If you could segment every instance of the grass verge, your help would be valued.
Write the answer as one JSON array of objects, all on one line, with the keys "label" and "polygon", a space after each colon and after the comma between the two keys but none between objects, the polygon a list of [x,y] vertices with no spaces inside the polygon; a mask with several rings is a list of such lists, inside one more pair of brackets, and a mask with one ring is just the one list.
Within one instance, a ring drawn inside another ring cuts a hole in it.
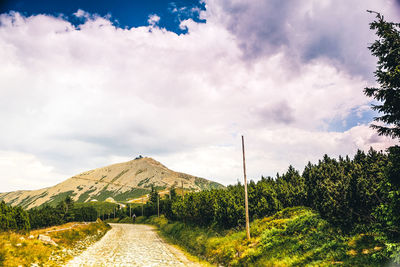
[{"label": "grass verge", "polygon": [[344,235],[326,221],[320,218],[318,214],[310,209],[302,207],[284,209],[273,216],[253,221],[251,225],[251,239],[247,240],[244,230],[219,231],[209,228],[203,228],[178,222],[170,222],[164,217],[151,217],[147,219],[138,218],[138,222],[155,225],[159,228],[160,232],[167,240],[184,248],[190,253],[196,255],[202,259],[215,264],[226,266],[330,266],[334,265],[349,266],[381,266],[387,263],[387,259],[384,254],[385,244],[381,243],[378,236],[366,233],[349,236]]},{"label": "grass verge", "polygon": [[[0,233],[0,266],[59,266],[74,256],[78,254],[85,248],[102,237],[111,227],[100,220],[93,223],[68,223],[63,225],[37,230],[30,231],[29,233],[3,232]],[[39,235],[45,235],[51,238],[57,245],[49,244],[37,239]]]}]

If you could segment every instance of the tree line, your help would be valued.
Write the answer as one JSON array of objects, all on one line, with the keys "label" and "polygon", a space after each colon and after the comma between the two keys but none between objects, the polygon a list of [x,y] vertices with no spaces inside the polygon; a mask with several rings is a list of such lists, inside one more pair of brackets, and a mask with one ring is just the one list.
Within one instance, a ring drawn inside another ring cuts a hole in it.
[{"label": "tree line", "polygon": [[68,222],[77,221],[95,221],[98,216],[96,209],[93,207],[88,206],[80,207],[76,207],[74,202],[70,196],[67,196],[64,200],[60,201],[55,207],[47,205],[38,208],[34,208],[27,211],[29,215],[30,224],[32,229],[40,228],[63,224]]},{"label": "tree line", "polygon": [[7,205],[4,201],[0,201],[0,230],[20,230],[25,231],[31,229],[28,213],[20,207],[14,207]]},{"label": "tree line", "polygon": [[[400,172],[400,147],[396,146],[390,148],[387,153],[375,151],[371,148],[367,153],[359,150],[353,158],[347,157],[332,158],[326,155],[315,164],[308,163],[302,173],[290,165],[286,172],[275,177],[264,177],[258,182],[250,181],[248,188],[250,219],[254,219],[269,216],[287,207],[302,206],[309,207],[319,212],[321,216],[346,233],[352,232],[379,231],[391,237],[400,237],[400,188],[399,184]],[[218,189],[188,193],[183,197],[176,194],[175,189],[171,189],[170,195],[159,200],[159,209],[167,218],[201,226],[227,229],[244,226],[245,222],[244,209],[244,185],[239,184],[227,186],[227,189]],[[153,187],[149,200],[143,208],[145,216],[158,215],[157,203],[158,193]],[[141,215],[141,207],[136,207],[134,212]]]},{"label": "tree line", "polygon": [[27,211],[18,206],[14,207],[7,205],[4,201],[0,202],[0,230],[4,231],[11,230],[20,230],[27,231],[27,230],[53,226],[62,224],[73,221],[95,221],[97,218],[97,212],[95,208],[90,206],[80,207],[74,207],[74,202],[69,196],[58,203],[55,207],[47,205],[38,208],[34,208]]}]

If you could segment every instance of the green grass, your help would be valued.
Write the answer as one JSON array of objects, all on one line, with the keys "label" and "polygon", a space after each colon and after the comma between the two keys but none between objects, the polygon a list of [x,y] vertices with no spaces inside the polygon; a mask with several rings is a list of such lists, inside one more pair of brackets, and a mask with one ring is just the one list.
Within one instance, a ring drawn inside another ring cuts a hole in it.
[{"label": "green grass", "polygon": [[191,253],[216,264],[227,266],[330,266],[338,264],[344,266],[380,266],[386,263],[388,259],[384,255],[385,245],[379,241],[379,237],[368,233],[349,236],[344,235],[337,229],[321,218],[316,212],[304,207],[287,208],[273,216],[253,221],[251,225],[251,239],[247,240],[245,230],[237,230],[219,231],[209,228],[202,228],[178,222],[170,222],[164,217],[151,217],[147,219],[138,218],[138,222],[149,223],[158,226],[162,235],[172,242],[181,246]]}]

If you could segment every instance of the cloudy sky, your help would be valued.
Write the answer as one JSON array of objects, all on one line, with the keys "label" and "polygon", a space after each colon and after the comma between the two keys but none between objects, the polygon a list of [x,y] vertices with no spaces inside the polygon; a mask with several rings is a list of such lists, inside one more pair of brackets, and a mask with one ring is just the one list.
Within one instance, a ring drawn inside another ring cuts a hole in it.
[{"label": "cloudy sky", "polygon": [[377,63],[366,47],[376,38],[368,25],[374,18],[366,9],[382,12],[388,20],[400,22],[400,0],[317,0],[291,1],[271,0],[141,1],[60,1],[1,1],[0,12],[0,132],[0,192],[21,189],[36,189],[53,185],[82,171],[132,159],[139,155],[152,157],[174,170],[211,179],[224,184],[232,184],[242,177],[240,136],[245,135],[248,176],[254,180],[283,171],[291,164],[302,171],[308,161],[315,162],[324,155],[353,155],[357,149],[367,150],[371,146],[381,151],[395,142],[379,136],[368,126],[376,115],[370,109],[372,100],[363,95],[363,87],[375,85],[373,72]]}]

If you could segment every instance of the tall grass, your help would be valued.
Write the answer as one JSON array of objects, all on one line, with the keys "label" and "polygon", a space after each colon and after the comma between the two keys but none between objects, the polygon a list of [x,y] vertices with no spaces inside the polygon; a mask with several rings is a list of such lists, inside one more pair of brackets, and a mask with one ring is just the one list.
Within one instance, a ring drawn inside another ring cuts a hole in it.
[{"label": "tall grass", "polygon": [[[59,266],[64,261],[68,259],[71,255],[65,254],[65,251],[73,248],[80,241],[92,236],[95,241],[99,239],[111,228],[100,220],[95,223],[73,225],[77,223],[69,223],[54,227],[31,231],[30,233],[4,232],[0,232],[0,266],[30,266],[33,264],[37,264],[40,266]],[[58,246],[43,243],[43,242],[37,239],[39,234],[44,234],[49,236],[56,242]],[[54,230],[59,230],[61,229],[67,229],[65,230],[48,232]]]},{"label": "tall grass", "polygon": [[209,228],[203,228],[178,222],[169,222],[163,217],[152,217],[144,222],[153,224],[158,226],[162,235],[174,243],[184,247],[187,251],[211,262],[225,266],[329,266],[337,264],[348,266],[378,266],[383,264],[388,260],[383,253],[385,245],[380,242],[378,237],[368,233],[351,236],[346,236],[323,219],[316,213],[310,209],[302,207],[284,209],[273,216],[253,221],[251,225],[251,239],[247,241],[245,231],[240,229],[225,231]]}]

